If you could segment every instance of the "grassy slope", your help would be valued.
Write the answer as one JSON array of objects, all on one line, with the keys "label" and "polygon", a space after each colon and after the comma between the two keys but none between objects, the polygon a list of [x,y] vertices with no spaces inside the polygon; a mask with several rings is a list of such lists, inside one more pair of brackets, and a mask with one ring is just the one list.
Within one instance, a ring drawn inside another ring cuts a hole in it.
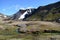
[{"label": "grassy slope", "polygon": [[[45,38],[46,40],[46,37],[50,38],[52,36],[59,35],[59,33],[55,34],[57,33],[51,33],[53,34],[49,33],[43,33],[42,34],[43,30],[47,29],[51,30],[55,30],[60,31],[60,25],[56,23],[47,22],[39,21],[32,21],[26,22],[28,21],[23,21],[19,22],[18,20],[18,22],[16,21],[17,24],[21,23],[19,24],[23,23],[21,24],[30,24],[27,26],[27,30],[28,28],[29,30],[34,27],[35,28],[39,28],[39,29],[41,33],[39,33],[39,37],[42,39]],[[17,39],[16,40],[22,39],[20,40],[31,40],[35,38],[35,36],[32,36],[32,34],[20,34],[16,32],[17,27],[13,26],[15,22],[12,23],[12,25],[6,24],[0,22],[0,26],[2,26],[6,29],[0,29],[0,40],[7,40],[12,39],[10,40],[15,39],[13,40]],[[29,25],[32,24],[34,25]],[[34,35],[35,34],[33,34],[33,35]]]}]

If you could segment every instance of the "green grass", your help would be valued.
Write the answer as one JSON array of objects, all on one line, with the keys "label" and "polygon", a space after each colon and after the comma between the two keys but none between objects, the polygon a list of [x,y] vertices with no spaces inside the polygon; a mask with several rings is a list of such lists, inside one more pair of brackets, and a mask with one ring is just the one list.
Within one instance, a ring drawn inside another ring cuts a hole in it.
[{"label": "green grass", "polygon": [[[41,24],[40,26],[36,26],[36,25],[33,27],[39,27],[40,29],[39,35],[38,33],[37,35],[31,34],[23,34],[19,33],[15,30],[17,30],[17,27],[16,26],[4,24],[5,25],[1,24],[0,25],[1,25],[6,29],[1,29],[0,32],[0,40],[8,40],[12,39],[10,40],[14,39],[18,40],[16,39],[27,40],[33,40],[38,37],[39,38],[43,39],[44,38],[48,37],[48,38],[56,35],[60,35],[60,33],[43,33],[43,32],[45,29],[54,30],[60,31],[60,27],[52,27],[47,25]],[[28,29],[30,29],[34,26],[30,26],[30,24],[27,28]]]}]

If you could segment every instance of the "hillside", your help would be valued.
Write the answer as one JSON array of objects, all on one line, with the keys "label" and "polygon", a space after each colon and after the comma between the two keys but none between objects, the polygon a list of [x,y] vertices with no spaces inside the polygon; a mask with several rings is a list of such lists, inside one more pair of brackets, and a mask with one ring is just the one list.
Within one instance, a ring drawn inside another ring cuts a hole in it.
[{"label": "hillside", "polygon": [[[54,22],[45,22],[45,21],[12,21],[12,23],[4,21],[0,22],[0,40],[32,40],[37,38],[37,40],[39,39],[39,40],[51,40],[52,37],[53,39],[56,38],[57,40],[60,40],[60,24]],[[17,26],[16,25],[20,25],[20,27]],[[20,32],[18,32],[18,27]],[[21,29],[21,30],[20,30]],[[38,31],[38,32],[37,31]],[[37,34],[36,34],[37,33]]]},{"label": "hillside", "polygon": [[33,12],[33,14],[29,17],[25,19],[28,20],[32,20],[39,21],[37,20],[46,21],[48,20],[49,21],[53,21],[57,19],[58,18],[60,18],[60,0],[59,2],[53,3],[45,6],[41,6],[37,8],[35,12]]},{"label": "hillside", "polygon": [[36,9],[24,9],[26,10],[20,9],[19,11],[14,14],[13,15],[10,19],[15,20],[23,20],[28,17],[28,16],[32,14],[32,12]]}]

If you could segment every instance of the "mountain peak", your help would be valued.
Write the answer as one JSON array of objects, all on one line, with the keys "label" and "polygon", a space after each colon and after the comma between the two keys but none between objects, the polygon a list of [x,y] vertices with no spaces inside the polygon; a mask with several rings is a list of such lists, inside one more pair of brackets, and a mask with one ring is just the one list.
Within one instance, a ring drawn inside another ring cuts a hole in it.
[{"label": "mountain peak", "polygon": [[[55,3],[49,4],[45,6],[40,6],[36,10],[33,15],[30,16],[30,17],[26,18],[26,20],[56,20],[57,18],[60,18],[60,1]],[[53,17],[53,14],[55,14],[54,17]],[[53,19],[52,19],[53,18]]]},{"label": "mountain peak", "polygon": [[17,13],[12,16],[12,19],[15,20],[21,20],[22,18],[22,21],[25,17],[26,16],[31,15],[34,10],[35,9],[25,9],[27,10],[20,9]]},{"label": "mountain peak", "polygon": [[[41,6],[36,9],[35,8],[25,9],[26,10],[21,9],[11,17],[13,18],[11,19],[15,20],[55,20],[55,19],[60,17],[60,1],[55,3],[54,3],[46,5],[47,6]],[[51,16],[54,14],[53,13],[55,14],[56,18]],[[53,18],[54,19],[52,19],[52,18]]]}]

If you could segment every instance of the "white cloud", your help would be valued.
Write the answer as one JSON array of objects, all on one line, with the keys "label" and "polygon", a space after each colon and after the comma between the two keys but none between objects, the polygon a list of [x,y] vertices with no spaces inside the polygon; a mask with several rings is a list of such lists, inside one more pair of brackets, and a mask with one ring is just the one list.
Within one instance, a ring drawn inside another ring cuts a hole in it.
[{"label": "white cloud", "polygon": [[30,9],[34,7],[25,7],[27,8],[21,7],[20,9],[26,10],[24,9]]},{"label": "white cloud", "polygon": [[15,5],[14,8],[15,10],[19,10],[21,6],[19,5]]},{"label": "white cloud", "polygon": [[13,5],[5,8],[0,9],[6,13],[10,13],[8,12],[13,13],[15,13],[16,10],[16,12],[19,11],[21,8],[23,10],[32,8],[34,7],[24,7],[20,5],[16,4],[17,5]]},{"label": "white cloud", "polygon": [[34,8],[32,7],[27,7],[27,9]]},{"label": "white cloud", "polygon": [[11,10],[9,11],[13,10],[16,10],[17,11],[21,9],[23,9],[23,10],[32,8],[34,7],[22,7],[21,5],[15,4],[17,5],[13,5],[9,7],[1,9],[4,11]]},{"label": "white cloud", "polygon": [[27,8],[22,8],[22,7],[19,9],[25,10]]},{"label": "white cloud", "polygon": [[16,10],[22,7],[19,5],[12,5],[12,6],[5,8],[2,9],[3,11],[12,9]]},{"label": "white cloud", "polygon": [[2,11],[6,11],[6,9],[2,9]]}]

